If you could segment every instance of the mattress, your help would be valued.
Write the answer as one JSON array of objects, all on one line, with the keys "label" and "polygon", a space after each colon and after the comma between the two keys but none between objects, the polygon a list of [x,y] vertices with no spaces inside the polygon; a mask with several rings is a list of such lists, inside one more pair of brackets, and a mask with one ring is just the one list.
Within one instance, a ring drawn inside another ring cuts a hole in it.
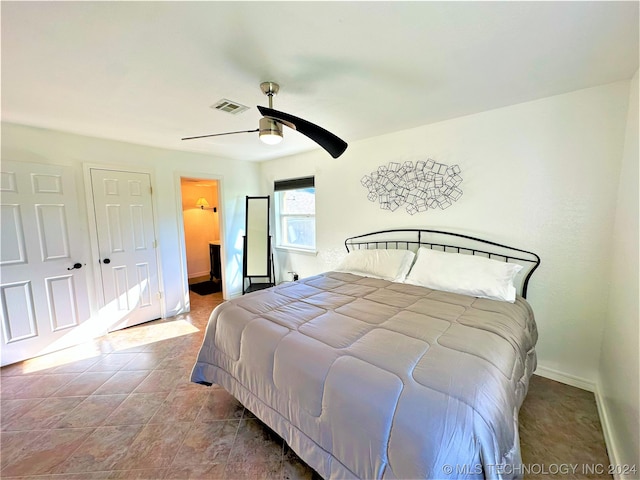
[{"label": "mattress", "polygon": [[311,467],[325,478],[407,479],[428,478],[518,478],[521,464],[518,430],[518,412],[527,391],[529,379],[536,365],[535,347],[537,332],[531,307],[521,296],[513,303],[482,299],[345,273],[331,272],[284,284],[225,302],[213,310],[192,376],[192,382],[221,385],[280,436]]}]

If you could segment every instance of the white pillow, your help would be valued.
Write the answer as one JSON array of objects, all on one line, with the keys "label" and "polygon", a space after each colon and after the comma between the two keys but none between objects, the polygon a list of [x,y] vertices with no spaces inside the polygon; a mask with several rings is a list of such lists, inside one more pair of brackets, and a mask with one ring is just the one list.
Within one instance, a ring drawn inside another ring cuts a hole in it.
[{"label": "white pillow", "polygon": [[362,249],[355,250],[347,254],[335,271],[349,273],[383,279],[396,282],[403,282],[412,265],[415,255],[414,253],[408,250],[382,249]]},{"label": "white pillow", "polygon": [[439,290],[478,297],[511,302],[515,302],[516,292],[513,282],[515,277],[523,267],[517,264],[502,262],[478,256],[438,251],[422,246],[418,251],[417,259],[406,279],[406,283],[417,285]]}]

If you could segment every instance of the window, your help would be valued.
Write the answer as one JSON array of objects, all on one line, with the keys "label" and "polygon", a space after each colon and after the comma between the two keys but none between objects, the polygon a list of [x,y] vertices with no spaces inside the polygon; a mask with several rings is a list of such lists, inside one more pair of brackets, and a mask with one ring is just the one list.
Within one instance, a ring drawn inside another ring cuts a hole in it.
[{"label": "window", "polygon": [[316,247],[315,214],[315,194],[314,177],[301,178],[285,180],[275,182],[274,186],[276,225],[276,247],[311,251],[315,251]]}]

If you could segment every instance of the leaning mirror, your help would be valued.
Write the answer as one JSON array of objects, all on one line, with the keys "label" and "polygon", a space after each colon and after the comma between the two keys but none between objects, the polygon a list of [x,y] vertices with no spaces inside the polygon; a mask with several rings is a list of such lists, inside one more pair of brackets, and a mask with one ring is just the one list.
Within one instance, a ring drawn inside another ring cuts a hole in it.
[{"label": "leaning mirror", "polygon": [[[254,197],[246,196],[246,222],[245,227],[243,273],[244,281],[248,280],[249,286],[243,285],[243,293],[267,287],[273,285],[270,228],[269,218],[270,196]],[[254,283],[254,279],[259,280]]]}]

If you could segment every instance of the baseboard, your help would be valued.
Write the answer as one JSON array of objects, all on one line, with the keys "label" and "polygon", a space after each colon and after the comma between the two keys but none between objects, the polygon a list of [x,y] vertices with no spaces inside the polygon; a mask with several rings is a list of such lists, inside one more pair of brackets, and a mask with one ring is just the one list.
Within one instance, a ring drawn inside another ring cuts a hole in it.
[{"label": "baseboard", "polygon": [[199,283],[201,281],[209,280],[210,276],[210,272],[208,271],[204,271],[206,272],[193,273],[188,275],[188,280],[189,284],[195,283]]},{"label": "baseboard", "polygon": [[591,392],[595,392],[597,386],[592,382],[583,378],[571,375],[552,369],[538,365],[534,373],[540,376],[572,386]]},{"label": "baseboard", "polygon": [[[620,465],[619,458],[617,451],[616,444],[609,419],[609,417],[604,399],[600,391],[599,384],[596,384],[595,395],[596,403],[597,407],[606,447],[610,462],[611,465]],[[614,480],[620,480],[626,477],[620,475],[619,472],[614,472]]]}]

